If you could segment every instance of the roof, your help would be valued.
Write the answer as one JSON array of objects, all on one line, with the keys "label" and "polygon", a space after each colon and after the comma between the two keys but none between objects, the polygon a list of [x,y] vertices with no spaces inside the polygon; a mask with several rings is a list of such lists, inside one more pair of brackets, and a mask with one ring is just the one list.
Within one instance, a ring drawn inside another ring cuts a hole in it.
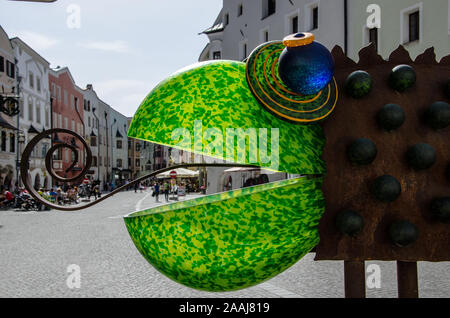
[{"label": "roof", "polygon": [[49,67],[50,63],[43,57],[19,37],[15,37],[10,39],[11,42],[22,46],[27,50],[38,58],[45,64],[47,64],[47,67]]},{"label": "roof", "polygon": [[201,34],[209,34],[213,33],[222,32],[224,30],[224,26],[223,22],[219,22],[221,23],[216,24],[200,33]]},{"label": "roof", "polygon": [[6,121],[3,117],[4,116],[0,116],[0,127],[2,127],[8,129],[14,130],[18,130],[18,129]]},{"label": "roof", "polygon": [[28,130],[28,133],[31,134],[38,134],[40,133],[32,124]]}]

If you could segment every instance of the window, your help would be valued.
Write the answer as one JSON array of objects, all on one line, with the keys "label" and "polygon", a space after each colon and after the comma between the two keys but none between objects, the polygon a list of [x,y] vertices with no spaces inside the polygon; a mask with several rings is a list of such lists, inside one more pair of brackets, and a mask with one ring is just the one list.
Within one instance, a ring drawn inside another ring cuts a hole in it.
[{"label": "window", "polygon": [[227,12],[224,16],[224,24],[226,27],[229,23],[229,15]]},{"label": "window", "polygon": [[87,100],[84,100],[84,110],[87,110]]},{"label": "window", "polygon": [[42,147],[41,154],[41,158],[45,158],[47,153],[48,148],[48,144],[43,144]]},{"label": "window", "polygon": [[46,109],[45,114],[46,112],[45,119],[45,126],[48,127],[50,126],[50,114],[49,109]]},{"label": "window", "polygon": [[41,92],[41,85],[40,78],[38,77],[36,77],[36,88],[38,92]]},{"label": "window", "polygon": [[28,119],[29,121],[33,121],[33,103],[31,99],[29,99],[28,104]]},{"label": "window", "polygon": [[240,51],[239,53],[241,61],[245,60],[247,57],[247,42],[245,41],[246,42],[241,42],[240,45]]},{"label": "window", "polygon": [[373,29],[369,29],[369,43],[374,43],[375,45],[376,50],[378,53],[378,29],[376,28],[371,28]]},{"label": "window", "polygon": [[4,57],[2,56],[0,56],[0,72],[4,72],[5,71],[4,62]]},{"label": "window", "polygon": [[58,114],[58,128],[63,128],[62,123],[62,115],[60,114]]},{"label": "window", "polygon": [[68,124],[68,118],[66,117],[64,117],[64,129],[69,129]]},{"label": "window", "polygon": [[9,61],[6,61],[6,66],[7,76],[14,79],[15,77],[15,65]]},{"label": "window", "polygon": [[36,108],[36,121],[39,125],[41,122],[41,110],[40,105],[41,104],[37,103]]},{"label": "window", "polygon": [[217,51],[213,53],[213,59],[216,60],[220,60],[221,58],[221,52],[219,51]]},{"label": "window", "polygon": [[136,159],[136,167],[140,167],[140,159]]},{"label": "window", "polygon": [[20,114],[20,118],[24,118],[24,103],[22,99],[20,99],[19,102],[19,109],[20,113],[18,114]]},{"label": "window", "polygon": [[238,16],[237,14],[238,17],[243,15],[243,4],[240,4],[238,7]]},{"label": "window", "polygon": [[75,121],[73,120],[71,120],[71,129],[74,133],[75,131]]},{"label": "window", "polygon": [[11,133],[10,134],[10,152],[13,153],[15,152],[15,134]]},{"label": "window", "polygon": [[97,137],[95,136],[91,136],[91,146],[93,147],[97,147]]},{"label": "window", "polygon": [[30,88],[32,88],[33,90],[34,86],[34,76],[32,72],[29,72],[29,84]]},{"label": "window", "polygon": [[269,28],[266,28],[260,31],[260,41],[261,43],[268,42],[269,40]]},{"label": "window", "polygon": [[103,166],[103,163],[102,158],[103,157],[99,156],[99,166]]},{"label": "window", "polygon": [[122,159],[117,159],[116,164],[117,162],[117,167],[120,168],[122,168]]},{"label": "window", "polygon": [[57,94],[56,96],[56,86],[53,82],[51,85],[51,97],[56,98]]},{"label": "window", "polygon": [[298,33],[299,28],[298,27],[299,22],[298,15],[291,17],[291,33],[295,34]]},{"label": "window", "polygon": [[75,108],[75,98],[71,93],[70,97],[71,109],[74,110]]},{"label": "window", "polygon": [[90,111],[91,110],[90,101],[88,101],[88,109],[86,110]]},{"label": "window", "polygon": [[422,20],[423,16],[422,14],[423,6],[422,2],[407,8],[401,10],[400,17],[401,37],[400,39],[402,44],[407,44],[413,42],[417,42],[422,41],[422,26],[424,25]]},{"label": "window", "polygon": [[319,25],[319,10],[318,6],[317,6],[312,9],[312,30],[318,29]]},{"label": "window", "polygon": [[91,127],[91,117],[88,117],[88,127]]},{"label": "window", "polygon": [[263,12],[262,17],[263,19],[269,16],[274,14],[276,11],[276,0],[264,0],[263,5]]},{"label": "window", "polygon": [[98,157],[94,156],[92,158],[92,166],[96,167],[97,165],[97,158]]},{"label": "window", "polygon": [[57,86],[57,99],[60,103],[61,101],[61,87],[59,86]]},{"label": "window", "polygon": [[116,145],[117,149],[122,149],[122,140],[116,140]]},{"label": "window", "polygon": [[7,132],[3,131],[1,133],[1,151],[4,151],[5,153],[6,149],[6,133]]},{"label": "window", "polygon": [[64,105],[68,105],[68,94],[66,90],[63,91],[64,97]]},{"label": "window", "polygon": [[420,36],[420,15],[419,11],[416,11],[416,12],[409,14],[409,42],[413,42],[419,40]]}]

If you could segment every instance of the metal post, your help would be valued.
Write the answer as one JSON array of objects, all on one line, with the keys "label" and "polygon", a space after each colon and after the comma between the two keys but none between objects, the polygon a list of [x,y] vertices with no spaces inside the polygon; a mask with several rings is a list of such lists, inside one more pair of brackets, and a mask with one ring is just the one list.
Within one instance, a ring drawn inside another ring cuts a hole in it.
[{"label": "metal post", "polygon": [[111,133],[111,181],[112,184],[114,180],[113,165],[113,135],[112,130],[113,132],[113,126],[117,123],[117,119],[115,117],[113,124],[111,124],[110,135]]},{"label": "metal post", "polygon": [[345,297],[348,298],[366,298],[365,281],[365,265],[364,261],[344,261]]},{"label": "metal post", "polygon": [[[20,113],[18,113],[17,116],[17,126],[16,147],[16,183],[15,190],[18,194],[18,191],[20,183],[20,148],[19,141],[20,121]],[[16,66],[17,86],[17,90],[18,102],[20,106],[20,89],[21,77],[19,74],[19,69],[17,65],[17,60],[16,62]]]},{"label": "metal post", "polygon": [[409,262],[397,261],[397,271],[398,293],[398,298],[419,298],[418,287],[418,281],[417,262]]}]

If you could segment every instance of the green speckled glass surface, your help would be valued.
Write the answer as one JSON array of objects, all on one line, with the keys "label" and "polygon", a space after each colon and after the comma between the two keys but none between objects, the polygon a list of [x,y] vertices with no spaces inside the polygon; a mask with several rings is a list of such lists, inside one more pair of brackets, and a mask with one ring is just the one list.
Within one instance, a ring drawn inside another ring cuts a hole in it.
[{"label": "green speckled glass surface", "polygon": [[[288,123],[274,116],[263,108],[252,94],[247,83],[244,63],[232,61],[214,61],[194,65],[176,73],[162,82],[148,95],[139,108],[132,121],[128,133],[130,137],[157,143],[242,164],[253,164],[273,170],[299,174],[319,174],[325,172],[325,165],[321,158],[324,142],[324,136],[320,125],[299,125]],[[227,129],[240,129],[246,132],[254,128],[258,135],[256,139],[248,138],[234,142],[227,142]],[[267,136],[265,144],[260,142],[262,129],[266,129]],[[272,129],[278,129],[279,142],[273,143],[275,134]],[[221,133],[222,142],[217,143],[215,132]],[[184,130],[184,136],[173,133],[180,129]],[[203,137],[195,139],[198,130]],[[250,152],[255,146],[259,151]],[[273,158],[277,160],[275,165]]]},{"label": "green speckled glass surface", "polygon": [[271,278],[293,265],[319,243],[318,224],[324,210],[325,202],[321,191],[322,179],[298,178],[227,192],[158,207],[129,215],[125,219],[126,226],[138,250],[155,268],[170,278],[189,287],[209,291],[229,291],[249,287]]}]

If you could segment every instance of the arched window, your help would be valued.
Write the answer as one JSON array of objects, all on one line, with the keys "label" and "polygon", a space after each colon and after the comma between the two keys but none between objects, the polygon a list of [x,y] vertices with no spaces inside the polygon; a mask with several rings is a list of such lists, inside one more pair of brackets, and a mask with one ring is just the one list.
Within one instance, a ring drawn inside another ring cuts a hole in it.
[{"label": "arched window", "polygon": [[6,151],[6,133],[7,132],[3,131],[1,133],[1,149],[2,151]]},{"label": "arched window", "polygon": [[15,152],[15,135],[14,133],[10,133],[10,152],[13,153]]}]

